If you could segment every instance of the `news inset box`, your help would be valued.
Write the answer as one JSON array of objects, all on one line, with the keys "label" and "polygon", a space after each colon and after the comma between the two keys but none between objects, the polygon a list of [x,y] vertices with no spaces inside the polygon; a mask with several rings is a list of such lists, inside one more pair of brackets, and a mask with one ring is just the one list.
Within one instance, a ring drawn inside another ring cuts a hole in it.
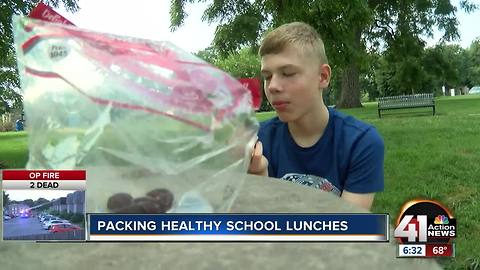
[{"label": "news inset box", "polygon": [[38,241],[85,240],[85,206],[86,170],[3,170],[2,174],[3,206],[3,240],[31,240]]}]

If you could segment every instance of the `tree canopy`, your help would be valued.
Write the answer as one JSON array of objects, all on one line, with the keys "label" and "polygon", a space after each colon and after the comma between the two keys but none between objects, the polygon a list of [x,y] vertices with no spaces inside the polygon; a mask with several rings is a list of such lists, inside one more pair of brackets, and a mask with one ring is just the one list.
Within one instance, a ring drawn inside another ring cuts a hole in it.
[{"label": "tree canopy", "polygon": [[[279,0],[252,1],[246,0],[224,0],[212,2],[204,12],[203,19],[209,22],[218,22],[213,45],[223,55],[227,55],[245,47],[257,48],[262,34],[272,28],[291,21],[304,21],[317,29],[324,40],[327,53],[334,71],[341,72],[336,77],[341,83],[337,94],[339,107],[361,107],[360,79],[370,67],[369,53],[373,51],[385,53],[385,62],[396,66],[394,73],[398,80],[406,81],[411,92],[420,87],[418,79],[422,74],[422,69],[418,67],[418,58],[423,52],[426,38],[432,36],[435,28],[443,32],[442,41],[459,40],[458,21],[456,17],[457,8],[448,0],[407,0],[403,1],[353,0],[326,1],[322,0],[305,1]],[[172,0],[170,13],[172,29],[181,26],[186,16],[184,5],[205,0]],[[468,12],[475,10],[476,6],[466,0],[461,0],[459,6]]]},{"label": "tree canopy", "polygon": [[[315,27],[323,37],[329,59],[333,69],[333,78],[329,92],[329,97],[334,97],[340,107],[354,107],[361,106],[360,100],[365,93],[370,97],[398,93],[420,92],[430,87],[438,88],[441,79],[443,84],[470,86],[480,84],[480,42],[476,41],[467,49],[448,47],[425,48],[426,40],[436,27],[443,32],[442,42],[459,39],[458,22],[456,17],[457,7],[449,0],[407,0],[403,1],[353,0],[326,1],[322,0],[303,1],[283,0],[226,0],[216,1],[210,3],[203,16],[207,22],[219,22],[211,47],[203,51],[203,57],[216,57],[217,65],[223,64],[228,71],[252,68],[252,60],[256,53],[246,53],[256,51],[263,34],[274,27],[290,21],[303,21]],[[0,114],[21,107],[22,97],[19,91],[19,81],[16,65],[11,20],[12,14],[27,15],[38,1],[4,0],[0,5],[0,54],[5,57],[0,58]],[[172,30],[181,26],[186,16],[185,5],[206,0],[171,0],[171,24]],[[78,0],[45,0],[46,4],[55,7],[62,5],[69,11],[73,12],[79,9]],[[461,0],[459,6],[469,13],[478,8],[467,0]]]}]

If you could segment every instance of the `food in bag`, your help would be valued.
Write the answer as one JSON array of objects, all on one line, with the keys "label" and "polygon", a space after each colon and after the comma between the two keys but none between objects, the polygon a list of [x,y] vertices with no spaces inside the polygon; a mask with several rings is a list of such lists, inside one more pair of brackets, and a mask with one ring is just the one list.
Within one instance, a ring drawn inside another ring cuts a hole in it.
[{"label": "food in bag", "polygon": [[[87,212],[123,212],[143,213],[147,211],[170,212],[227,212],[243,182],[258,128],[258,123],[252,110],[250,92],[235,79],[217,68],[169,43],[95,32],[70,26],[45,22],[22,17],[14,17],[15,44],[29,134],[29,152],[28,169],[87,169]],[[148,192],[161,191],[157,196]]]}]

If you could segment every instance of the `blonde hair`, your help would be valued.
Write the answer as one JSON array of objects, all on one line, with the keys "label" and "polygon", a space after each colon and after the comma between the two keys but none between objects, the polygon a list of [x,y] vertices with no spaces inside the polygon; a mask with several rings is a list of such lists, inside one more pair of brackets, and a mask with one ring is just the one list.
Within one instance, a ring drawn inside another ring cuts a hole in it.
[{"label": "blonde hair", "polygon": [[294,45],[299,48],[305,53],[309,52],[317,56],[322,64],[328,64],[328,60],[325,51],[324,44],[318,32],[311,26],[302,22],[294,22],[285,24],[271,31],[265,36],[259,49],[259,56],[262,57],[268,54],[275,54],[279,53],[289,45]]}]

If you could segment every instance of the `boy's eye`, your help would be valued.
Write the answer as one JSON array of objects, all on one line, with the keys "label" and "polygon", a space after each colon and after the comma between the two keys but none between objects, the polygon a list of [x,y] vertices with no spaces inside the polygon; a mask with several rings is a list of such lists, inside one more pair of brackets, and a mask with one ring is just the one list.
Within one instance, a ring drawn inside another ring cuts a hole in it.
[{"label": "boy's eye", "polygon": [[269,76],[263,76],[264,80],[266,81],[270,81],[272,76],[271,75]]},{"label": "boy's eye", "polygon": [[283,76],[288,77],[294,76],[296,73],[294,72],[285,72],[284,71]]}]

